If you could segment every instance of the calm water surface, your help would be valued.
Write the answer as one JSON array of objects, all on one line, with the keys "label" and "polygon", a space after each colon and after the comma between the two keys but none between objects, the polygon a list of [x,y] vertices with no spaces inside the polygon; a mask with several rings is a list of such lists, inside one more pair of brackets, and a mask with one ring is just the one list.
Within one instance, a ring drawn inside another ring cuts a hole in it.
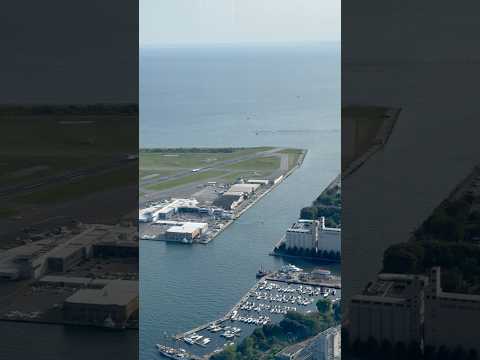
[{"label": "calm water surface", "polygon": [[[308,154],[302,166],[274,191],[260,201],[211,243],[205,246],[188,246],[145,241],[141,242],[141,295],[140,356],[142,360],[159,358],[154,349],[154,343],[168,341],[167,336],[186,330],[216,318],[228,311],[255,282],[255,273],[260,266],[272,269],[280,268],[284,261],[267,255],[290,224],[297,219],[301,207],[308,205],[340,171],[340,65],[339,48],[331,45],[301,47],[178,49],[145,50],[141,52],[141,116],[140,143],[144,147],[241,146],[261,146],[266,145],[296,147],[308,149]],[[299,266],[310,268],[312,264],[305,262],[294,262]]]}]

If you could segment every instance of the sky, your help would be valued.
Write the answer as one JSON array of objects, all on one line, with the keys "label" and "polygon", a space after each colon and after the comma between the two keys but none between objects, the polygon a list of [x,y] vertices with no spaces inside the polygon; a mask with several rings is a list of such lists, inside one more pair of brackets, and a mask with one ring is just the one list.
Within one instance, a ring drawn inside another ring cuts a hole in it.
[{"label": "sky", "polygon": [[140,0],[140,47],[150,47],[170,45],[188,45],[213,44],[305,42],[340,41],[341,8],[339,0],[181,0]]}]

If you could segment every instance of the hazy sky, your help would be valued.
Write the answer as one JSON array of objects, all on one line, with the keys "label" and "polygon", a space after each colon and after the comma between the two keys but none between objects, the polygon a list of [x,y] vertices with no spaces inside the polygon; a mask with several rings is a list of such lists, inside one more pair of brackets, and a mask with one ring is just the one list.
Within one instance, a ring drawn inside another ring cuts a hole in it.
[{"label": "hazy sky", "polygon": [[266,42],[340,41],[340,21],[341,17],[340,0],[140,0],[140,46],[217,43]]}]

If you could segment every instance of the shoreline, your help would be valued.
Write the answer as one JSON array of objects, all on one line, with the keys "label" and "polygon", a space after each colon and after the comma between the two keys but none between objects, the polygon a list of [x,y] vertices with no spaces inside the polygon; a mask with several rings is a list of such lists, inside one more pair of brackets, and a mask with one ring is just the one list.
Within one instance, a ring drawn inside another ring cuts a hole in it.
[{"label": "shoreline", "polygon": [[276,253],[272,251],[272,252],[269,253],[269,256],[279,257],[286,258],[301,259],[313,261],[320,263],[331,265],[329,264],[341,264],[341,259],[340,261],[324,258],[308,257],[304,256],[287,254],[281,253]]},{"label": "shoreline", "polygon": [[94,328],[101,329],[107,331],[120,332],[127,331],[139,331],[139,326],[127,326],[123,328],[110,328],[105,326],[88,323],[76,322],[71,322],[63,320],[51,320],[41,319],[37,320],[33,319],[11,319],[0,317],[0,322],[10,323],[8,322],[34,324],[45,325],[69,326],[73,327]]},{"label": "shoreline", "polygon": [[[226,314],[221,317],[198,326],[194,328],[172,336],[172,340],[179,342],[184,338],[206,329],[213,324],[220,325],[230,320],[235,313],[239,311],[242,305],[255,293],[262,283],[267,281],[277,283],[281,283],[289,285],[304,285],[308,286],[341,290],[341,280],[338,276],[328,281],[304,281],[297,279],[287,279],[275,277],[278,272],[274,271],[256,280],[254,284],[232,307]],[[216,349],[209,353],[201,356],[192,354],[194,359],[202,359],[206,360],[219,351],[219,349]]]},{"label": "shoreline", "polygon": [[[303,149],[298,159],[296,164],[289,170],[284,174],[281,175],[281,179],[276,183],[272,185],[264,191],[257,197],[253,201],[249,203],[236,214],[235,214],[234,218],[225,223],[221,230],[214,234],[211,238],[185,245],[189,245],[198,244],[206,245],[216,238],[221,234],[231,225],[260,200],[267,195],[281,184],[296,170],[302,165],[305,158],[308,152],[308,149]],[[158,241],[174,243],[178,243],[178,241],[170,241],[162,239],[143,239],[141,240],[154,241]]]},{"label": "shoreline", "polygon": [[[283,252],[275,252],[275,250],[279,248],[282,244],[285,244],[286,235],[283,235],[280,239],[274,246],[273,250],[268,254],[271,256],[277,257],[297,259],[301,259],[319,262],[326,264],[341,264],[341,257],[339,260],[322,257],[317,257],[297,255],[287,253]],[[328,191],[336,186],[341,184],[341,174],[339,174],[328,184],[320,194],[319,197]]]},{"label": "shoreline", "polygon": [[286,172],[278,182],[267,189],[263,192],[249,204],[240,210],[238,214],[223,227],[222,230],[217,233],[210,239],[208,241],[200,242],[202,244],[207,244],[218,236],[234,222],[238,219],[248,210],[264,197],[285,181],[290,175],[302,165],[305,158],[309,150],[305,149],[299,157],[296,164],[290,170]]}]

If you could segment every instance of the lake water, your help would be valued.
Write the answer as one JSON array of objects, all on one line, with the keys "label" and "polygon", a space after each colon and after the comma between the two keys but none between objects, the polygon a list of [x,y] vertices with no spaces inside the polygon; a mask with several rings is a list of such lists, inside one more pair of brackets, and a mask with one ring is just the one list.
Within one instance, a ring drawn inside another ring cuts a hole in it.
[{"label": "lake water", "polygon": [[[140,265],[141,280],[140,345],[140,360],[157,359],[154,343],[169,341],[166,337],[215,319],[228,311],[255,282],[255,273],[261,265],[270,269],[278,269],[285,261],[268,255],[287,227],[297,219],[301,208],[310,204],[340,171],[340,52],[338,44],[320,44],[311,46],[186,48],[141,50],[140,63],[140,143],[142,147],[249,146],[283,146],[309,149],[302,167],[262,200],[207,246],[188,246],[146,241],[141,242]],[[300,261],[293,263],[308,269],[313,264]]]}]

